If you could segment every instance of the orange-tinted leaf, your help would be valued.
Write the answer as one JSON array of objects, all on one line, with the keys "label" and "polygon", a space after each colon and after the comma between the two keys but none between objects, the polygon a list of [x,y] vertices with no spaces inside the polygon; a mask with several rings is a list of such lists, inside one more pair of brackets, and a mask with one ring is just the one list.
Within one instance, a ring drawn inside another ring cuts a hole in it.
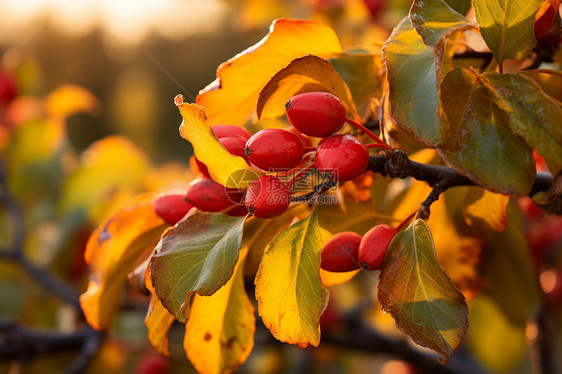
[{"label": "orange-tinted leaf", "polygon": [[342,52],[338,38],[330,27],[311,21],[284,19],[278,19],[272,23],[269,34],[258,43],[219,66],[217,70],[217,79],[197,95],[197,103],[205,107],[210,117],[219,123],[224,124],[243,125],[255,111],[259,93],[269,80],[279,71],[296,58],[310,54],[323,57],[327,57]]},{"label": "orange-tinted leaf", "polygon": [[252,350],[254,342],[255,321],[254,308],[246,293],[244,285],[244,267],[247,250],[241,250],[240,259],[235,268],[233,277],[214,294],[210,296],[195,295],[192,305],[189,319],[187,323],[184,341],[184,348],[191,363],[201,373],[229,373],[235,371],[247,358]]},{"label": "orange-tinted leaf", "polygon": [[148,331],[147,336],[149,342],[156,351],[161,354],[167,356],[169,355],[168,348],[168,332],[175,319],[163,306],[159,299],[156,297],[152,283],[149,278],[146,281],[146,285],[152,295],[145,319],[145,325]]},{"label": "orange-tinted leaf", "polygon": [[260,93],[257,108],[257,114],[260,119],[264,119],[280,117],[285,114],[285,103],[293,96],[302,92],[318,91],[329,92],[340,98],[343,102],[347,110],[351,112],[353,116],[359,119],[348,87],[341,77],[327,60],[313,55],[308,55],[294,60],[287,66],[274,75]]},{"label": "orange-tinted leaf", "polygon": [[79,86],[68,84],[59,87],[48,95],[45,100],[48,115],[57,118],[66,118],[73,114],[80,112],[91,112],[99,108],[100,104],[97,98],[89,91]]},{"label": "orange-tinted leaf", "polygon": [[503,231],[507,225],[506,210],[507,203],[509,202],[509,196],[504,195],[491,192],[485,189],[478,187],[468,187],[463,204],[463,211],[467,222],[470,226],[474,226],[481,222],[487,225],[495,231]]},{"label": "orange-tinted leaf", "polygon": [[191,143],[194,149],[194,153],[198,160],[205,164],[211,177],[217,182],[228,188],[245,188],[261,174],[249,167],[245,160],[241,157],[231,155],[221,144],[212,131],[211,127],[215,125],[212,117],[209,118],[204,108],[199,105],[184,103],[182,95],[178,95],[174,100],[179,109],[183,119],[180,129],[180,135]]},{"label": "orange-tinted leaf", "polygon": [[95,329],[102,330],[109,326],[120,305],[123,286],[126,282],[128,273],[151,252],[158,241],[167,224],[155,214],[152,204],[152,199],[148,196],[143,196],[137,199],[137,203],[122,209],[106,222],[95,230],[88,241],[85,254],[85,258],[91,269],[91,278],[87,290],[80,296],[80,302],[87,320]]}]

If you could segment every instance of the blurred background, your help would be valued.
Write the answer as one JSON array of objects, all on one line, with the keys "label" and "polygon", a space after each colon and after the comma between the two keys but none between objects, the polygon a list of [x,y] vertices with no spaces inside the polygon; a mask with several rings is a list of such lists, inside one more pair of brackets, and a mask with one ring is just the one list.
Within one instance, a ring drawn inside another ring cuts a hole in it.
[{"label": "blurred background", "polygon": [[407,11],[409,2],[401,0],[386,5],[385,0],[164,0],[156,2],[148,0],[81,0],[1,0],[0,7],[3,21],[0,25],[0,48],[3,70],[17,73],[18,95],[44,95],[64,83],[76,84],[89,90],[102,104],[94,114],[79,114],[69,119],[67,132],[72,143],[79,151],[105,135],[118,133],[126,135],[158,162],[170,159],[185,160],[190,148],[177,134],[180,116],[172,101],[176,94],[183,93],[187,101],[214,79],[218,65],[257,42],[265,35],[272,20],[278,17],[313,19],[333,25],[347,47],[363,44],[367,41],[384,41],[385,35]]}]

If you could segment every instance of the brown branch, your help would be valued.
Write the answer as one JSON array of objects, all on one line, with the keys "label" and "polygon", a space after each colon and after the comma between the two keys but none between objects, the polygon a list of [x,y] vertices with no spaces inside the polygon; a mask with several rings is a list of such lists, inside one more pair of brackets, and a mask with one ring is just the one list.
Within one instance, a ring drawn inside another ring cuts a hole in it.
[{"label": "brown branch", "polygon": [[24,328],[12,322],[0,322],[0,360],[16,360],[20,362],[25,363],[38,357],[50,354],[71,351],[80,350],[79,355],[65,373],[70,374],[83,372],[86,368],[93,355],[97,352],[102,342],[103,334],[93,329],[89,326],[79,331],[71,333],[63,333],[55,331],[40,331]]},{"label": "brown branch", "polygon": [[[82,330],[71,333],[64,333],[49,331],[40,331],[23,328],[12,322],[0,322],[0,360],[17,360],[24,363],[39,356],[57,352],[80,350],[76,360],[65,370],[65,374],[76,374],[84,372],[94,355],[98,352],[103,340],[103,334],[95,330],[88,325]],[[79,300],[79,294],[69,285],[56,277],[46,269],[38,266],[27,259],[24,254],[25,226],[23,212],[17,201],[9,192],[4,164],[0,163],[0,205],[5,208],[13,226],[13,239],[9,248],[0,248],[0,259],[14,262],[38,283],[65,302],[71,305],[83,316]]]},{"label": "brown branch", "polygon": [[[429,215],[429,209],[431,204],[438,199],[441,194],[450,188],[460,186],[472,186],[477,184],[467,177],[461,174],[451,167],[440,165],[429,165],[420,163],[410,160],[406,154],[402,151],[396,150],[390,157],[383,155],[371,155],[369,161],[368,170],[387,176],[394,178],[404,178],[411,177],[417,180],[427,182],[433,189],[428,197],[421,205],[422,211],[422,218],[427,218]],[[537,173],[533,186],[529,195],[531,196],[540,191],[545,191],[549,189],[552,184],[553,180],[552,176],[548,173]]]}]

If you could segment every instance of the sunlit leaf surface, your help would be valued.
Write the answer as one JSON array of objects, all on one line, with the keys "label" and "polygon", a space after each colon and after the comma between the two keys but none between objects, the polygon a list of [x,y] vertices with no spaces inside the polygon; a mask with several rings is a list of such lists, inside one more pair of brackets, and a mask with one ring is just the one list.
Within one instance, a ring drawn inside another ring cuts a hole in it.
[{"label": "sunlit leaf surface", "polygon": [[536,45],[536,41],[534,35],[534,18],[542,2],[541,0],[473,0],[476,17],[482,36],[498,62],[500,63],[507,59],[522,59],[528,56]]},{"label": "sunlit leaf surface", "polygon": [[279,117],[285,115],[285,103],[294,95],[302,92],[315,91],[329,92],[340,98],[348,111],[357,116],[355,106],[353,102],[351,94],[346,84],[340,76],[328,61],[322,58],[316,56],[308,55],[294,60],[286,67],[281,70],[272,77],[260,93],[257,108],[257,114],[259,118],[264,119]]},{"label": "sunlit leaf surface", "polygon": [[317,220],[316,209],[308,217],[294,224],[280,233],[270,244],[263,258],[255,280],[259,314],[264,322],[275,338],[281,341],[305,347],[311,344],[316,347],[320,341],[319,319],[328,302],[328,292],[322,285],[319,274],[320,269],[322,242],[321,232]]},{"label": "sunlit leaf surface", "polygon": [[[505,112],[505,108],[498,107],[495,103],[495,93],[489,91],[485,78],[472,70],[458,68],[450,72],[445,76],[441,85],[441,102],[444,114],[446,141],[440,150],[442,156],[460,172],[491,191],[512,195],[521,195],[528,194],[534,181],[535,167],[532,152],[523,139],[512,132],[510,128],[510,117]],[[511,109],[515,110],[514,102]]]},{"label": "sunlit leaf surface", "polygon": [[217,79],[197,95],[197,103],[205,107],[211,118],[222,124],[244,125],[255,112],[259,93],[269,80],[279,71],[296,58],[310,54],[321,57],[328,57],[343,52],[335,32],[329,27],[312,21],[282,19],[275,20],[271,25],[269,34],[259,42],[221,65],[217,70]]},{"label": "sunlit leaf surface", "polygon": [[392,315],[398,327],[407,334],[417,343],[432,349],[444,356],[446,362],[460,343],[468,327],[468,309],[463,295],[456,289],[447,275],[437,261],[432,237],[426,222],[418,218],[405,229],[397,234],[391,243],[381,270],[378,288],[378,296],[382,309]]},{"label": "sunlit leaf surface", "polygon": [[201,373],[229,373],[236,370],[247,358],[252,350],[254,342],[255,321],[254,308],[246,293],[244,285],[244,267],[247,250],[241,250],[240,259],[236,265],[232,278],[214,294],[210,296],[195,295],[186,329],[184,341],[184,347],[188,357],[196,369]]},{"label": "sunlit leaf surface", "polygon": [[481,223],[485,224],[495,231],[503,231],[507,225],[506,208],[509,198],[508,196],[491,192],[485,189],[478,187],[468,187],[463,204],[463,211],[468,224],[475,227]]},{"label": "sunlit leaf surface", "polygon": [[214,180],[224,186],[230,188],[246,188],[254,180],[259,177],[259,173],[249,167],[245,160],[241,157],[231,155],[221,144],[212,131],[211,127],[218,124],[214,122],[214,118],[208,116],[206,109],[196,104],[192,104],[184,103],[182,95],[178,95],[174,100],[179,109],[183,119],[180,129],[180,135],[191,143],[194,149],[195,156],[203,163],[207,166],[209,173]]},{"label": "sunlit leaf surface", "polygon": [[97,329],[103,330],[109,327],[120,306],[123,286],[126,282],[128,273],[132,271],[138,263],[148,256],[157,243],[163,231],[168,225],[155,214],[150,197],[146,196],[138,199],[136,204],[122,209],[94,231],[88,242],[85,254],[85,259],[91,269],[91,278],[87,290],[80,296],[80,302],[88,323]]},{"label": "sunlit leaf surface", "polygon": [[426,44],[431,46],[437,43],[441,37],[454,30],[462,28],[472,28],[472,24],[463,16],[449,6],[445,0],[415,0],[410,9],[410,19],[413,26]]}]

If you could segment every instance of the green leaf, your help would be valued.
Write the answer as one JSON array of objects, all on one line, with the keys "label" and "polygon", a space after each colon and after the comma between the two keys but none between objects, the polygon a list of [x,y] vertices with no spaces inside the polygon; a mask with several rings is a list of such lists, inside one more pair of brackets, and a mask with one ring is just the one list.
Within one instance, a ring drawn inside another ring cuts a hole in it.
[{"label": "green leaf", "polygon": [[536,150],[540,155],[544,157],[554,176],[562,169],[562,127],[560,123],[562,116],[562,108],[544,92],[538,84],[532,79],[520,74],[506,74],[488,73],[483,75],[492,85],[489,89],[494,98],[495,104],[503,110],[509,118],[508,124],[513,132],[523,138],[529,146]]},{"label": "green leaf", "polygon": [[381,270],[378,288],[378,296],[382,309],[391,314],[399,328],[413,339],[417,344],[430,348],[444,356],[446,363],[460,343],[468,327],[468,309],[464,297],[455,287],[437,260],[432,237],[429,228],[424,220],[417,219],[405,229],[397,234],[390,245]]},{"label": "green leaf", "polygon": [[413,27],[422,38],[425,44],[432,46],[437,43],[440,39],[448,34],[461,28],[473,28],[473,25],[462,15],[453,9],[443,0],[415,0],[412,5],[409,16]]},{"label": "green leaf", "polygon": [[542,2],[541,0],[473,0],[476,17],[482,36],[499,64],[507,59],[516,59],[520,60],[526,58],[537,44],[534,35],[534,18]]},{"label": "green leaf", "polygon": [[470,9],[472,5],[472,4],[471,0],[445,0],[446,3],[453,9],[462,15],[466,15]]},{"label": "green leaf", "polygon": [[438,151],[455,168],[478,184],[492,191],[510,195],[527,195],[530,191],[535,177],[535,169],[532,151],[521,138],[513,133],[510,128],[508,115],[494,104],[494,98],[484,83],[486,79],[472,70],[458,68],[446,74],[441,85],[441,100],[446,140]]},{"label": "green leaf", "polygon": [[166,309],[181,322],[186,322],[189,316],[190,302],[195,292],[201,295],[210,296],[228,282],[232,275],[239,256],[239,252],[242,244],[243,225],[246,217],[232,217],[218,213],[206,213],[195,211],[164,234],[156,249],[156,253],[152,258],[150,265],[151,276],[156,294]]},{"label": "green leaf", "polygon": [[370,109],[369,107],[371,98],[381,89],[382,83],[379,73],[381,66],[381,56],[365,53],[347,53],[328,60],[346,83],[350,90],[356,107],[360,115],[364,114]]},{"label": "green leaf", "polygon": [[442,141],[438,126],[439,122],[437,114],[438,102],[438,78],[433,49],[424,44],[421,38],[410,24],[409,20],[406,16],[395,29],[383,47],[383,58],[386,68],[389,87],[390,112],[392,117],[399,125],[403,129],[424,145],[434,147]]},{"label": "green leaf", "polygon": [[327,305],[329,293],[322,284],[319,276],[320,270],[322,243],[321,231],[318,224],[316,209],[308,217],[281,231],[270,244],[263,258],[255,280],[256,288],[256,298],[258,302],[258,311],[264,323],[277,340],[305,347],[311,344],[316,347],[320,341],[319,320]]}]

